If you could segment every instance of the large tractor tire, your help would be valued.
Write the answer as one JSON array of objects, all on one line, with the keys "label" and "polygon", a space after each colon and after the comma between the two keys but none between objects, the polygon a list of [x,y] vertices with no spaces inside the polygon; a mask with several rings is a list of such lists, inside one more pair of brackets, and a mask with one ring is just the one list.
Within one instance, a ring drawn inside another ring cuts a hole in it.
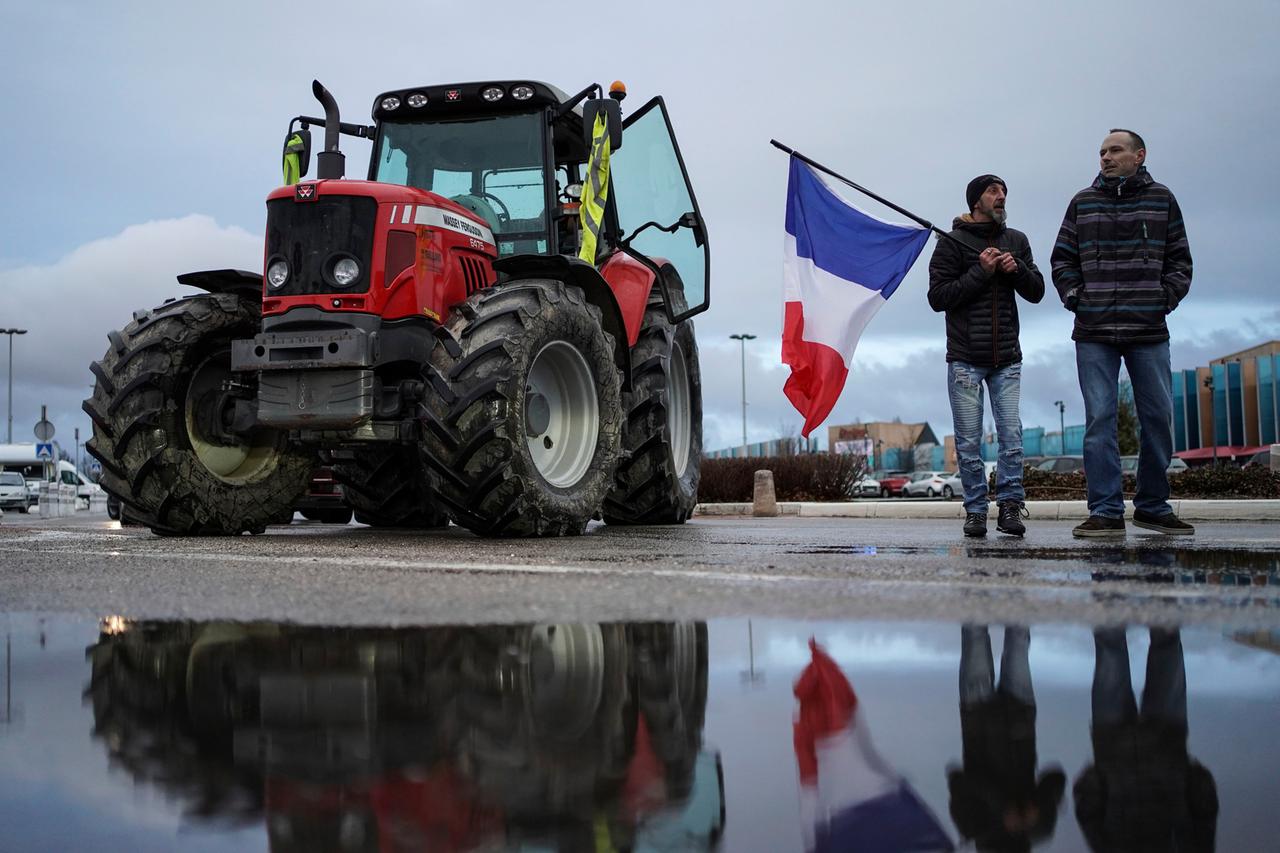
[{"label": "large tractor tire", "polygon": [[613,481],[619,450],[621,425],[620,376],[613,359],[613,337],[602,328],[599,309],[587,303],[581,289],[551,280],[528,280],[479,291],[455,308],[425,371],[428,387],[421,413],[423,458],[436,481],[440,500],[456,523],[484,536],[547,536],[580,534],[600,507]]},{"label": "large tractor tire", "polygon": [[396,446],[391,448],[356,449],[350,459],[340,459],[334,461],[334,477],[342,485],[344,498],[353,507],[356,521],[375,527],[402,528],[434,528],[448,525],[448,517],[436,501],[418,453],[414,448]]},{"label": "large tractor tire", "polygon": [[632,351],[632,391],[627,395],[627,417],[623,429],[623,457],[618,466],[616,482],[603,507],[603,519],[610,524],[678,524],[687,521],[696,505],[702,450],[702,409],[699,358],[692,320],[673,326],[666,316],[660,295],[649,302],[638,341]]},{"label": "large tractor tire", "polygon": [[167,303],[152,311],[139,311],[123,331],[109,333],[110,347],[104,357],[90,367],[96,378],[93,396],[83,405],[95,425],[86,449],[102,463],[101,486],[124,503],[123,512],[162,535],[232,534],[260,531],[290,510],[295,498],[305,489],[313,463],[312,456],[288,447],[285,434],[262,428],[245,437],[227,439],[211,428],[218,417],[223,381],[230,379],[230,341],[254,335],[260,322],[257,305],[230,294],[202,294]]}]

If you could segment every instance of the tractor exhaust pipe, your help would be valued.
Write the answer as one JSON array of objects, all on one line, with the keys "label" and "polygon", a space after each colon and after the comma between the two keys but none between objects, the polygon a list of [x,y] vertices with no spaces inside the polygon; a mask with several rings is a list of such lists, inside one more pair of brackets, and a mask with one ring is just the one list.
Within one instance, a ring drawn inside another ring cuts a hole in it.
[{"label": "tractor exhaust pipe", "polygon": [[323,106],[325,113],[325,127],[324,148],[317,156],[317,179],[342,179],[345,174],[345,157],[339,149],[340,119],[338,106],[332,94],[317,80],[313,80],[313,93]]}]

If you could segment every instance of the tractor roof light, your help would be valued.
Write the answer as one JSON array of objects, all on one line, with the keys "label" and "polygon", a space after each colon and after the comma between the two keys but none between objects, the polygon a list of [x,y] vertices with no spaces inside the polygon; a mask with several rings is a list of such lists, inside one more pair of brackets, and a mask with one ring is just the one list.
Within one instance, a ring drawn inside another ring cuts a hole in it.
[{"label": "tractor roof light", "polygon": [[399,96],[392,95],[383,98],[380,103],[381,109],[388,111],[398,110],[402,102]]},{"label": "tractor roof light", "polygon": [[526,101],[533,97],[535,91],[533,87],[527,84],[519,84],[512,87],[511,94],[514,99],[520,101]]},{"label": "tractor roof light", "polygon": [[406,98],[406,102],[409,107],[415,109],[419,109],[426,106],[428,102],[428,98],[426,94],[421,92],[412,92]]},{"label": "tractor roof light", "polygon": [[495,103],[501,100],[505,95],[504,90],[498,86],[488,86],[481,90],[481,98],[488,103]]}]

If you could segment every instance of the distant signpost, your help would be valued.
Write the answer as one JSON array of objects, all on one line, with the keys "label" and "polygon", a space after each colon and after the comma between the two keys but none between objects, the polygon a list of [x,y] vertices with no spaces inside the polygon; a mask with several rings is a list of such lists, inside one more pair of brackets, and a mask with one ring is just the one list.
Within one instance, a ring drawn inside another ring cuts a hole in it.
[{"label": "distant signpost", "polygon": [[35,425],[34,430],[35,438],[41,442],[47,442],[51,441],[55,433],[54,425],[48,421],[44,411],[45,407],[42,407],[42,416],[40,421]]}]

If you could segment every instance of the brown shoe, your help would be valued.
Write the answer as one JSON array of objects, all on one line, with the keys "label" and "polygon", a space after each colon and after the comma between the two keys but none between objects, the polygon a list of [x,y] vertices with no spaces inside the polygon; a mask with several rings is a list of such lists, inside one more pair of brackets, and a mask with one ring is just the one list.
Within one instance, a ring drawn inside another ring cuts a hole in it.
[{"label": "brown shoe", "polygon": [[1072,536],[1079,538],[1123,538],[1126,534],[1124,518],[1111,518],[1093,515],[1072,530]]}]

